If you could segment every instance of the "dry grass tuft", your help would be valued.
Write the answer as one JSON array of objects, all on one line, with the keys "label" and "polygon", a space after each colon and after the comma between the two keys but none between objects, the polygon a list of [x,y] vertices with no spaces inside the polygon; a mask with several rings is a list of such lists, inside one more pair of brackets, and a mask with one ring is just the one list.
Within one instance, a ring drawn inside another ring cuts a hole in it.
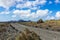
[{"label": "dry grass tuft", "polygon": [[22,32],[17,36],[16,35],[16,40],[41,40],[39,36],[34,32],[27,29],[26,29]]}]

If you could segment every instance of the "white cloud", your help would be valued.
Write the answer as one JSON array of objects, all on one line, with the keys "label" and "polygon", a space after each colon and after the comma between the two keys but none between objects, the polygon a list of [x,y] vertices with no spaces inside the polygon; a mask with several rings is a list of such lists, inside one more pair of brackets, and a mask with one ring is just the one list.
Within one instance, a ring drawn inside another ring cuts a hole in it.
[{"label": "white cloud", "polygon": [[55,3],[60,3],[60,0],[55,0]]},{"label": "white cloud", "polygon": [[35,12],[32,12],[30,16],[30,18],[33,18],[31,19],[37,18],[37,17]]},{"label": "white cloud", "polygon": [[52,4],[52,1],[49,1],[49,4]]},{"label": "white cloud", "polygon": [[36,0],[36,1],[32,3],[37,4],[41,4],[42,5],[46,3],[48,1],[44,0]]},{"label": "white cloud", "polygon": [[0,14],[9,14],[11,12],[7,11],[2,11],[4,12],[0,12]]},{"label": "white cloud", "polygon": [[[27,7],[28,8],[32,8],[32,5],[34,7],[38,5],[43,5],[48,1],[44,0],[37,0],[33,1],[25,0],[0,0],[0,6],[1,6],[7,9],[12,6],[16,4],[17,1],[18,4],[15,6],[18,8],[23,8]],[[20,1],[22,3],[19,3]]]},{"label": "white cloud", "polygon": [[60,11],[56,12],[56,15],[55,15],[57,19],[60,19]]},{"label": "white cloud", "polygon": [[31,7],[33,8],[29,8],[32,10],[37,10],[41,7]]},{"label": "white cloud", "polygon": [[17,14],[19,15],[20,14],[20,10],[16,10],[12,13]]},{"label": "white cloud", "polygon": [[[18,4],[16,5],[17,8],[32,8],[32,5],[33,7],[36,7],[37,5],[44,5],[47,1],[46,0],[25,1],[26,2],[22,1],[22,3],[21,4]],[[24,3],[23,2],[24,2]]]},{"label": "white cloud", "polygon": [[32,3],[28,1],[29,2],[27,2],[23,4],[17,4],[17,6],[15,7],[20,8],[24,8],[29,7],[27,8],[31,7],[31,5]]},{"label": "white cloud", "polygon": [[16,15],[18,15],[22,18],[26,18],[30,16],[30,10],[15,10],[13,13]]},{"label": "white cloud", "polygon": [[35,12],[31,12],[31,10],[16,10],[12,13],[14,13],[14,15],[18,15],[19,17],[24,19],[25,18],[32,19],[30,20],[35,19],[39,17],[40,17],[40,18],[48,15],[48,14],[51,12],[47,9],[43,10],[38,10]]},{"label": "white cloud", "polygon": [[15,0],[18,2],[22,2],[24,0]]},{"label": "white cloud", "polygon": [[12,18],[18,17],[16,15],[12,15]]},{"label": "white cloud", "polygon": [[48,12],[50,13],[54,12],[52,11]]},{"label": "white cloud", "polygon": [[0,0],[0,6],[5,7],[3,8],[8,8],[13,5],[15,4],[15,0]]},{"label": "white cloud", "polygon": [[40,4],[44,4],[48,1],[44,0],[41,0],[40,3]]},{"label": "white cloud", "polygon": [[46,20],[52,20],[56,18],[53,16],[48,16],[47,15]]},{"label": "white cloud", "polygon": [[50,19],[55,19],[55,17],[53,16],[51,16]]},{"label": "white cloud", "polygon": [[46,16],[49,12],[49,10],[47,9],[43,10],[37,10],[36,15],[39,16]]}]

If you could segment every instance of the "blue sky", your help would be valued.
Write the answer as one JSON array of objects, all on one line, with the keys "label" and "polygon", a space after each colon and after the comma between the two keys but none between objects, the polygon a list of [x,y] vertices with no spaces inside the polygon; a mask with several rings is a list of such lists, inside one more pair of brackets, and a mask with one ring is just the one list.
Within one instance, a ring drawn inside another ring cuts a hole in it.
[{"label": "blue sky", "polygon": [[60,19],[60,0],[0,0],[0,21],[4,21],[17,20],[21,19],[24,20],[29,20],[36,21],[40,19],[47,20],[56,19]]}]

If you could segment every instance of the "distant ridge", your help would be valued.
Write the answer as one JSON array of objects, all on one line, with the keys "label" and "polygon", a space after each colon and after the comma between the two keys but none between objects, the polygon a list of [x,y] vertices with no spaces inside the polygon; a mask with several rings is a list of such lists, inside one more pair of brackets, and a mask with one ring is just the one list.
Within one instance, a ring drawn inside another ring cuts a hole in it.
[{"label": "distant ridge", "polygon": [[27,20],[20,20],[16,21],[10,20],[12,21],[1,21],[0,23],[9,22],[15,23],[16,22],[31,22],[31,20],[25,21]]}]

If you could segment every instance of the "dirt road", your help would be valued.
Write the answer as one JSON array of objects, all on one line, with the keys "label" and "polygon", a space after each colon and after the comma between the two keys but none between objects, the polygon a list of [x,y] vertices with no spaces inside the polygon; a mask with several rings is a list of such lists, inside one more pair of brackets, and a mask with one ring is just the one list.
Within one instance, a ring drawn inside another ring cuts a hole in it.
[{"label": "dirt road", "polygon": [[11,23],[12,26],[16,28],[15,29],[19,30],[17,31],[22,31],[26,28],[27,28],[32,31],[33,31],[39,35],[42,40],[60,40],[60,32],[51,31],[38,28],[30,27],[25,26],[17,23]]}]

